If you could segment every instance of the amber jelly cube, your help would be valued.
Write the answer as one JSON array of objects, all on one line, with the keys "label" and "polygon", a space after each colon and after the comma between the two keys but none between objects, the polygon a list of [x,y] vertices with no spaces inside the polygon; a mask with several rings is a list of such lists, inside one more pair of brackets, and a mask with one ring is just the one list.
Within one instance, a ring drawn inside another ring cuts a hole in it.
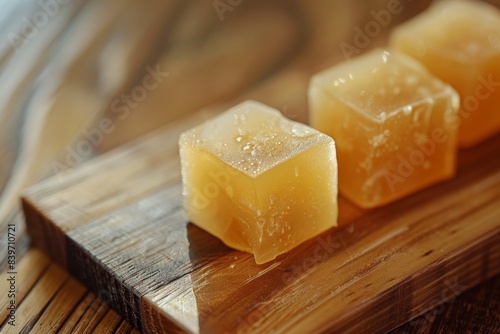
[{"label": "amber jelly cube", "polygon": [[454,126],[460,99],[455,91],[432,75],[418,62],[401,53],[377,49],[348,62],[342,63],[315,75],[311,80],[309,94],[311,126],[331,136],[336,141],[339,166],[339,191],[346,197],[361,207],[370,208],[388,203],[452,176],[455,171],[456,145],[457,130]]},{"label": "amber jelly cube", "polygon": [[188,217],[193,223],[220,239],[230,247],[254,254],[255,261],[259,264],[272,260],[301,243],[336,225],[337,219],[337,166],[334,140],[329,137],[303,124],[288,120],[278,111],[257,102],[247,101],[236,106],[209,121],[182,134],[180,140],[184,202]]},{"label": "amber jelly cube", "polygon": [[429,9],[420,15],[396,28],[391,36],[390,43],[392,47],[404,52],[420,61],[435,75],[455,88],[461,96],[462,103],[456,125],[460,125],[459,136],[459,146],[468,147],[476,144],[500,131],[500,11],[495,7],[479,1],[439,1]]}]

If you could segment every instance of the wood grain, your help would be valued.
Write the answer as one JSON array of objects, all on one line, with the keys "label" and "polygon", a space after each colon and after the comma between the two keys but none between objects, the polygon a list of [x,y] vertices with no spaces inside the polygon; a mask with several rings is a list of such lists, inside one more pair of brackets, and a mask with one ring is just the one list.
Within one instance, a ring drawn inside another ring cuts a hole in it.
[{"label": "wood grain", "polygon": [[[457,296],[460,292],[497,274],[500,267],[499,222],[500,156],[494,155],[500,144],[499,136],[462,156],[458,177],[378,210],[365,211],[355,208],[345,200],[340,201],[340,227],[302,245],[269,264],[257,266],[250,255],[229,249],[216,239],[186,222],[182,208],[177,141],[178,134],[201,119],[196,115],[178,122],[144,140],[111,153],[61,178],[49,179],[30,189],[24,199],[28,227],[34,243],[45,249],[48,245],[66,257],[55,257],[59,262],[137,327],[151,333],[177,329],[195,333],[271,332],[294,333],[331,331],[356,333],[365,330],[382,333],[392,329],[427,310]],[[103,188],[96,185],[104,180],[122,185]],[[113,204],[95,207],[89,204],[102,202],[102,198],[111,199]],[[41,228],[58,232],[58,237],[37,232]],[[141,195],[123,197],[121,193]]]},{"label": "wood grain", "polygon": [[69,274],[60,267],[55,264],[51,264],[48,269],[33,287],[32,289],[24,301],[17,310],[19,317],[16,322],[16,326],[11,326],[7,325],[2,328],[2,333],[10,333],[29,332],[34,324],[38,321],[38,317],[42,314],[50,300],[50,297],[56,294],[69,278]]},{"label": "wood grain", "polygon": [[[458,298],[454,298],[448,302],[407,323],[396,330],[391,334],[419,334],[442,333],[497,333],[499,329],[500,319],[500,280],[497,275],[497,279],[491,279],[485,283],[465,293]],[[474,321],[486,314],[489,316],[480,322]],[[486,295],[491,298],[485,298]]]},{"label": "wood grain", "polygon": [[[301,0],[292,2],[259,0],[241,3],[220,22],[210,1],[199,0],[179,1],[148,1],[147,5],[126,1],[72,0],[59,7],[59,12],[16,52],[7,38],[8,33],[22,34],[23,17],[30,19],[41,8],[38,0],[14,1],[0,1],[0,105],[0,257],[1,278],[5,273],[7,246],[7,223],[16,224],[16,255],[19,266],[32,269],[17,276],[18,304],[26,303],[40,311],[33,326],[39,328],[37,322],[42,321],[56,332],[70,333],[77,327],[79,332],[93,331],[100,321],[107,323],[107,313],[96,322],[89,321],[99,312],[100,307],[90,307],[98,297],[88,292],[75,308],[62,324],[60,318],[42,315],[45,309],[50,309],[58,290],[46,300],[26,297],[37,291],[33,289],[47,268],[49,260],[38,251],[27,249],[30,245],[18,203],[19,193],[23,187],[57,172],[53,167],[54,162],[62,164],[65,170],[73,168],[75,163],[66,163],[67,148],[74,148],[85,139],[81,131],[95,129],[103,119],[111,119],[117,127],[76,164],[100,154],[196,109],[219,111],[246,98],[258,99],[280,109],[290,118],[307,121],[306,92],[308,78],[312,73],[343,59],[338,47],[340,42],[353,43],[353,26],[362,27],[373,18],[370,11],[387,7],[387,1],[313,1]],[[445,330],[444,321],[461,319],[463,332],[495,333],[488,325],[497,309],[491,289],[498,289],[497,285],[483,285],[480,301],[473,305],[466,298],[458,297],[455,302],[442,305],[421,317],[429,327]],[[131,117],[122,120],[110,106],[114,100],[140,86],[147,72],[144,68],[159,64],[171,75],[131,112]],[[403,12],[392,18],[391,25],[413,16],[428,5],[429,0],[419,1],[402,0]],[[343,215],[351,220],[362,215],[356,208],[344,202]],[[367,49],[384,43],[389,26],[372,43]],[[116,332],[131,333],[132,326],[122,321]],[[0,301],[3,306],[6,296],[4,287],[0,281]],[[405,329],[418,331],[421,327],[410,321]],[[105,200],[100,210],[106,211],[114,203]],[[0,313],[0,326],[5,323],[5,313]],[[479,310],[472,318],[468,313],[475,307]],[[132,202],[142,195],[135,193]],[[267,35],[274,36],[268,44]],[[88,205],[99,207],[99,202]],[[498,6],[498,0],[489,0]]]},{"label": "wood grain", "polygon": [[[28,252],[25,260],[20,263],[17,269],[19,276],[18,287],[16,295],[16,302],[21,303],[30,291],[29,291],[42,276],[50,265],[50,261],[42,252],[37,249],[33,249]],[[0,280],[0,291],[4,292],[9,290],[7,287],[7,280]],[[0,305],[8,305],[8,294],[4,293],[0,298]],[[5,307],[0,312],[0,319],[6,319],[8,311]]]}]

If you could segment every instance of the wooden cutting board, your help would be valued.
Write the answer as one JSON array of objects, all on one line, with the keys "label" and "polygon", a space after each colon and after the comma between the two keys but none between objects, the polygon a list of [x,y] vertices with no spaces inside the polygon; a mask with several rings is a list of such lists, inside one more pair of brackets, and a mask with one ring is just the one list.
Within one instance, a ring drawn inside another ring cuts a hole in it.
[{"label": "wooden cutting board", "polygon": [[102,156],[75,170],[40,183],[26,192],[23,201],[28,229],[34,243],[121,313],[133,324],[147,333],[174,332],[210,333],[309,333],[324,332],[347,333],[383,333],[446,301],[451,302],[459,293],[500,272],[500,135],[459,155],[459,171],[455,178],[379,209],[361,210],[340,197],[340,227],[331,230],[264,265],[256,265],[251,255],[227,248],[220,241],[186,221],[183,213],[177,140],[181,132],[203,121],[208,116],[199,113],[180,120],[138,141]]}]

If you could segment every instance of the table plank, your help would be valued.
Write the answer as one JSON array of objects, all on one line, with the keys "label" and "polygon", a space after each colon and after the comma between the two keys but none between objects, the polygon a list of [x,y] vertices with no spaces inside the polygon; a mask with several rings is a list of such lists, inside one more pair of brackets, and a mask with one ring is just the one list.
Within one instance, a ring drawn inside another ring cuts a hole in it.
[{"label": "table plank", "polygon": [[[373,332],[386,332],[456,295],[439,296],[451,280],[458,280],[465,290],[498,273],[500,266],[500,232],[498,199],[500,195],[500,156],[494,154],[500,146],[500,135],[479,146],[459,160],[459,174],[455,178],[397,202],[375,210],[354,209],[350,203],[340,199],[340,229],[332,229],[320,238],[307,242],[268,265],[257,266],[250,255],[228,249],[213,237],[186,222],[183,212],[177,146],[178,134],[200,119],[194,114],[145,139],[109,154],[61,178],[55,178],[39,183],[26,192],[25,204],[28,227],[36,245],[46,249],[49,244],[53,254],[70,272],[96,292],[110,297],[110,304],[136,326],[150,333],[179,327],[193,333],[237,332],[258,314],[260,325],[247,331],[293,332],[335,330],[348,333],[369,329]],[[87,204],[102,201],[99,184],[109,180],[122,186],[106,188],[113,196],[113,205],[104,210]],[[324,240],[339,247],[330,249],[319,261],[315,253]],[[121,193],[142,194],[135,199],[120,197]],[[262,314],[262,304],[274,311]],[[40,229],[55,231],[47,234],[39,233]],[[142,180],[137,184],[126,180]]]},{"label": "table plank", "polygon": [[39,317],[50,302],[52,298],[65,283],[69,278],[69,274],[56,264],[50,264],[48,269],[41,277],[29,292],[23,302],[19,304],[16,313],[15,326],[12,326],[5,322],[2,328],[2,333],[19,333],[20,331],[29,332],[34,324],[38,321]]},{"label": "table plank", "polygon": [[[27,295],[36,284],[39,279],[43,276],[51,264],[49,258],[43,253],[40,250],[33,248],[26,254],[19,263],[19,265],[16,270],[17,274],[16,281],[16,295],[15,302],[21,304]],[[4,270],[2,277],[6,277],[0,281],[0,290],[2,294],[0,297],[0,305],[9,305],[9,299],[7,291],[11,290],[8,282],[7,277],[11,276]],[[0,310],[0,319],[4,322],[9,312],[5,307]]]},{"label": "table plank", "polygon": [[36,322],[30,331],[37,333],[57,333],[62,325],[67,319],[84,296],[87,289],[74,278],[69,278],[51,299],[50,303]]}]

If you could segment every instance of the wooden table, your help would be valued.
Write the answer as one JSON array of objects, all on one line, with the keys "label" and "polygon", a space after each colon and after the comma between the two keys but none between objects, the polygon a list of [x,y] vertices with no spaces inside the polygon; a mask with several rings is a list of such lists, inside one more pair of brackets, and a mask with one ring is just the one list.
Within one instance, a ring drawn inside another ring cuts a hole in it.
[{"label": "wooden table", "polygon": [[[340,46],[349,44],[361,52],[384,43],[391,27],[385,27],[364,46],[355,44],[356,28],[364,29],[366,23],[374,20],[372,12],[387,9],[387,1],[294,1],[162,1],[150,0],[147,5],[140,1],[57,0],[42,2],[32,0],[0,1],[0,123],[0,263],[1,267],[0,296],[2,332],[69,332],[128,333],[136,331],[104,303],[106,296],[96,296],[29,243],[19,205],[19,196],[24,188],[43,178],[60,173],[188,113],[203,109],[207,112],[224,108],[244,99],[253,98],[274,106],[293,119],[307,122],[306,91],[309,77],[318,70],[344,59]],[[500,329],[500,281],[498,276],[458,296],[397,329],[393,333],[467,332],[494,333]],[[15,241],[16,298],[16,328],[6,324],[9,284],[8,251],[9,234]],[[422,10],[429,1],[401,0],[402,12],[391,16],[391,26],[405,20]]]}]

